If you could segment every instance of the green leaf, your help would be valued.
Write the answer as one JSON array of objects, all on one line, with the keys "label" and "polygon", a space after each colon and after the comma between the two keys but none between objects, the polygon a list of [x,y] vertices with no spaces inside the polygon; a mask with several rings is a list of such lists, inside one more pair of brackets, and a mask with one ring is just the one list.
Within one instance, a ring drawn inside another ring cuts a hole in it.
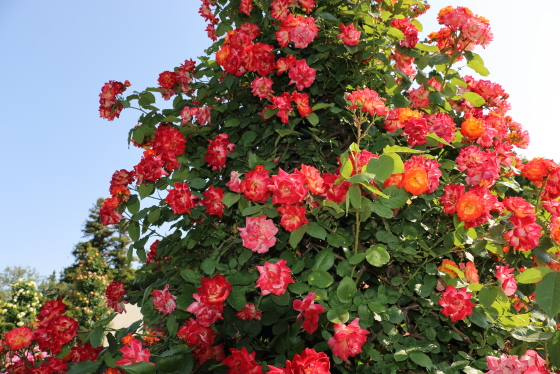
[{"label": "green leaf", "polygon": [[360,186],[356,184],[352,184],[349,189],[347,193],[347,197],[350,201],[353,207],[360,211],[361,208],[361,199],[362,199]]},{"label": "green leaf", "polygon": [[256,134],[252,131],[247,131],[243,133],[242,138],[245,145],[252,143],[256,138]]},{"label": "green leaf", "polygon": [[347,303],[351,302],[353,298],[357,291],[356,285],[352,278],[347,276],[342,279],[338,286],[337,291],[337,296],[339,300],[343,303]]},{"label": "green leaf", "polygon": [[311,109],[314,111],[330,107],[332,107],[336,104],[332,103],[328,104],[324,103],[316,103]]},{"label": "green leaf", "polygon": [[264,119],[268,119],[277,114],[278,113],[278,109],[267,109],[264,115]]},{"label": "green leaf", "polygon": [[447,55],[443,54],[434,54],[429,57],[430,64],[435,65],[442,65],[446,63],[449,59],[449,57]]},{"label": "green leaf", "polygon": [[72,367],[65,373],[70,374],[88,374],[96,372],[96,371],[101,364],[101,362],[96,362],[89,360],[85,361],[83,361],[72,365]]},{"label": "green leaf", "polygon": [[393,209],[401,208],[405,205],[409,198],[409,194],[403,189],[396,186],[390,186],[383,191],[388,198],[383,198],[379,201],[388,208]]},{"label": "green leaf", "polygon": [[535,342],[539,341],[548,340],[552,338],[554,334],[550,332],[529,333],[530,331],[526,329],[519,329],[521,330],[513,331],[511,334],[514,338],[525,342]]},{"label": "green leaf", "polygon": [[128,211],[132,214],[135,214],[139,212],[140,208],[140,202],[137,195],[131,195],[128,201],[127,202],[127,207]]},{"label": "green leaf", "polygon": [[313,112],[312,112],[306,117],[308,121],[309,121],[311,125],[315,126],[319,123],[319,119],[317,115]]},{"label": "green leaf", "polygon": [[155,372],[155,367],[151,364],[147,362],[143,361],[141,363],[128,366],[122,366],[124,365],[117,366],[126,372],[128,374],[154,374]]},{"label": "green leaf", "polygon": [[239,311],[243,309],[246,305],[245,290],[241,288],[234,287],[231,292],[227,299],[227,302],[235,309]]},{"label": "green leaf", "polygon": [[319,16],[327,20],[339,23],[339,21],[336,17],[329,13],[325,12],[318,12]]},{"label": "green leaf", "polygon": [[326,231],[319,223],[315,222],[312,222],[308,224],[306,229],[305,232],[311,236],[322,240],[325,240],[327,235]]},{"label": "green leaf", "polygon": [[190,269],[182,269],[180,273],[183,279],[188,282],[192,283],[197,284],[200,282],[200,278],[194,270]]},{"label": "green leaf", "polygon": [[352,163],[349,158],[347,152],[344,152],[340,157],[341,166],[340,170],[340,174],[346,179],[350,177],[352,173],[353,167]]},{"label": "green leaf", "polygon": [[552,272],[545,275],[540,283],[536,285],[535,296],[536,294],[536,300],[541,309],[551,318],[555,317],[560,311],[560,272]]},{"label": "green leaf", "polygon": [[556,331],[553,336],[548,343],[548,353],[550,360],[551,364],[558,368],[560,367],[560,331]]},{"label": "green leaf", "polygon": [[483,76],[487,76],[490,74],[489,70],[485,67],[483,63],[480,62],[475,60],[472,60],[468,62],[467,65],[468,66],[474,70],[474,71]]},{"label": "green leaf", "polygon": [[340,205],[335,203],[335,202],[328,200],[324,200],[322,204],[324,206],[330,207],[330,208],[334,209],[337,214],[343,213],[344,211],[341,207],[340,209]]},{"label": "green leaf", "polygon": [[369,161],[366,169],[368,173],[375,174],[376,179],[380,181],[384,181],[388,178],[394,173],[395,165],[395,161],[392,156],[384,155],[380,155],[379,159],[373,158]]},{"label": "green leaf", "polygon": [[392,173],[394,174],[403,173],[404,171],[404,164],[401,158],[397,153],[393,152],[386,152],[379,158],[384,157],[391,157],[393,160],[393,169]]},{"label": "green leaf", "polygon": [[225,127],[236,127],[240,124],[240,120],[236,118],[232,118],[225,121],[224,126]]},{"label": "green leaf", "polygon": [[216,265],[213,259],[208,257],[202,262],[200,266],[203,271],[208,275],[212,275],[214,272],[216,268]]},{"label": "green leaf", "polygon": [[168,330],[169,335],[173,336],[176,334],[179,325],[177,321],[176,316],[175,314],[171,314],[167,319],[166,326]]},{"label": "green leaf", "polygon": [[138,192],[141,199],[142,199],[150,195],[154,192],[155,188],[155,184],[151,183],[147,184],[149,185],[142,184],[139,186],[138,187]]},{"label": "green leaf", "polygon": [[530,319],[529,314],[511,314],[507,313],[506,315],[500,316],[498,320],[501,325],[505,327],[524,327],[529,325],[530,323]]},{"label": "green leaf", "polygon": [[386,249],[385,245],[380,244],[376,244],[368,249],[366,253],[366,259],[372,266],[380,267],[386,264],[390,261],[390,256]]},{"label": "green leaf", "polygon": [[357,253],[357,254],[350,257],[349,262],[352,265],[356,265],[358,264],[365,259],[366,255],[364,252],[359,252],[361,253]]},{"label": "green leaf", "polygon": [[216,32],[217,36],[221,36],[228,32],[229,31],[233,30],[232,29],[231,25],[225,22],[220,22],[216,30]]},{"label": "green leaf", "polygon": [[377,201],[372,204],[371,203],[371,208],[374,213],[381,217],[388,218],[392,218],[393,216],[393,211],[389,208],[383,204]]},{"label": "green leaf", "polygon": [[204,179],[200,178],[195,178],[189,182],[189,187],[195,189],[202,189],[206,186],[206,182]]},{"label": "green leaf", "polygon": [[424,151],[420,150],[413,149],[408,147],[398,146],[387,146],[383,149],[383,153],[386,154],[391,152],[402,153],[424,153]]},{"label": "green leaf", "polygon": [[489,325],[488,323],[488,319],[481,308],[474,308],[472,309],[473,313],[470,317],[469,315],[469,320],[474,324],[484,329],[487,329]]},{"label": "green leaf", "polygon": [[546,266],[544,267],[540,267],[532,268],[528,269],[516,276],[516,280],[520,283],[525,284],[530,284],[540,282],[545,275],[553,271],[553,270]]},{"label": "green leaf", "polygon": [[144,140],[145,136],[145,131],[143,127],[139,126],[133,130],[133,140],[138,144],[142,144]]},{"label": "green leaf", "polygon": [[293,231],[290,235],[289,242],[292,248],[296,248],[299,243],[302,239],[304,234],[305,234],[307,227],[308,226],[304,225],[303,226]]},{"label": "green leaf", "polygon": [[426,137],[436,140],[439,143],[447,145],[451,145],[447,141],[433,133],[428,133],[427,132]]},{"label": "green leaf", "polygon": [[249,216],[258,213],[260,214],[262,210],[262,206],[258,205],[254,205],[256,206],[250,206],[246,208],[241,212],[242,216]]},{"label": "green leaf", "polygon": [[421,43],[417,43],[415,47],[416,48],[423,51],[430,52],[439,52],[439,48],[436,46],[429,46],[425,44]]},{"label": "green leaf", "polygon": [[473,105],[476,107],[479,107],[485,104],[485,100],[478,94],[474,92],[466,92],[464,93],[463,93],[462,97],[468,101]]},{"label": "green leaf", "polygon": [[431,368],[433,365],[431,358],[427,355],[421,352],[417,351],[412,351],[410,352],[409,353],[409,358],[416,364],[426,368]]},{"label": "green leaf", "polygon": [[158,374],[162,373],[177,374],[189,374],[192,370],[194,362],[192,355],[188,354],[184,354],[187,352],[182,352],[178,354],[169,354],[165,357],[164,354],[174,350],[170,350],[163,353],[162,358],[158,361],[156,366]]},{"label": "green leaf", "polygon": [[280,135],[280,138],[289,135],[298,135],[302,134],[298,132],[290,129],[276,129],[278,130],[274,130]]},{"label": "green leaf", "polygon": [[132,241],[138,241],[140,236],[140,227],[137,221],[129,221],[128,228],[128,233]]},{"label": "green leaf", "polygon": [[490,308],[496,299],[498,295],[498,288],[500,287],[494,286],[487,286],[482,289],[479,292],[478,296],[480,304],[482,305],[486,308]]},{"label": "green leaf", "polygon": [[157,208],[153,210],[148,214],[148,221],[151,225],[152,224],[157,221],[160,216],[161,211],[159,210],[161,209]]},{"label": "green leaf", "polygon": [[295,282],[297,283],[293,283],[288,286],[289,291],[299,295],[306,293],[309,289],[308,285],[305,283],[299,282]]},{"label": "green leaf", "polygon": [[370,173],[359,173],[347,179],[348,182],[353,183],[368,183],[375,178],[375,175]]},{"label": "green leaf", "polygon": [[327,312],[327,318],[330,322],[338,324],[342,324],[346,323],[349,319],[350,316],[348,311],[346,310],[345,310],[332,309]]},{"label": "green leaf", "polygon": [[103,342],[103,336],[104,331],[103,327],[97,327],[92,330],[92,331],[89,337],[90,344],[95,348],[97,348],[101,346]]},{"label": "green leaf", "polygon": [[397,29],[393,27],[389,27],[387,31],[388,34],[398,39],[399,40],[403,40],[405,37],[404,33],[398,29]]},{"label": "green leaf", "polygon": [[234,204],[238,202],[241,196],[240,194],[229,192],[231,193],[227,193],[222,200],[225,206],[229,208],[230,207]]},{"label": "green leaf", "polygon": [[315,261],[312,270],[321,270],[326,271],[330,270],[334,263],[335,259],[335,254],[331,248],[325,248],[316,254],[314,261]]},{"label": "green leaf", "polygon": [[334,281],[333,277],[330,274],[323,270],[317,270],[312,272],[309,276],[308,280],[309,284],[315,287],[320,288],[326,288],[330,286]]}]

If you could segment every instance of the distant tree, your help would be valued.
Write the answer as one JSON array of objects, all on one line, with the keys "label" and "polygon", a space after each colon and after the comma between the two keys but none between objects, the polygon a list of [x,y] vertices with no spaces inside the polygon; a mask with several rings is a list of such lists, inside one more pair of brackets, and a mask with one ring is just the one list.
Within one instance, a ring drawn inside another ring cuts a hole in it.
[{"label": "distant tree", "polygon": [[[84,247],[91,247],[97,249],[107,264],[107,272],[109,280],[116,280],[125,283],[128,287],[134,279],[134,270],[127,260],[127,246],[131,241],[126,231],[126,227],[114,226],[107,226],[102,224],[99,212],[104,200],[99,198],[95,205],[90,209],[90,213],[84,224],[82,231],[87,242],[78,243],[72,253],[78,259],[83,251]],[[72,283],[73,275],[78,265],[77,261],[71,266],[63,270],[62,281],[68,283]]]},{"label": "distant tree", "polygon": [[76,265],[73,272],[69,273],[72,277],[71,287],[64,298],[64,301],[68,308],[68,315],[78,320],[82,327],[90,328],[97,321],[109,315],[109,311],[105,301],[105,290],[108,284],[108,269],[107,264],[101,255],[97,248],[92,247],[90,242],[79,244],[75,250],[76,260]]}]

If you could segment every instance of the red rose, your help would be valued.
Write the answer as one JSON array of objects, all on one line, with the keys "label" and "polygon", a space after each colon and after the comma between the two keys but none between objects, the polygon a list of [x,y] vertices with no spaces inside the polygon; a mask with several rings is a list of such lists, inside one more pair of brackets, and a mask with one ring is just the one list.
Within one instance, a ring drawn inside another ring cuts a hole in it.
[{"label": "red rose", "polygon": [[350,357],[352,357],[362,352],[363,345],[367,340],[366,335],[370,333],[366,330],[359,327],[359,318],[356,318],[347,326],[343,324],[334,324],[335,333],[333,337],[329,338],[328,344],[332,349],[334,355],[345,361]]},{"label": "red rose", "polygon": [[246,198],[253,201],[264,203],[272,193],[268,187],[271,182],[271,178],[269,176],[269,172],[258,164],[257,168],[246,173],[245,178],[240,184],[239,188]]},{"label": "red rose", "polygon": [[291,270],[285,265],[287,261],[283,259],[274,264],[265,261],[264,266],[257,266],[260,276],[257,281],[255,288],[261,288],[262,295],[275,294],[273,295],[279,296],[283,295],[290,283],[295,283],[291,276]]},{"label": "red rose", "polygon": [[33,339],[33,333],[31,329],[25,326],[13,329],[6,333],[4,341],[10,349],[15,351],[20,349],[29,347]]},{"label": "red rose", "polygon": [[442,298],[438,302],[443,308],[441,313],[451,318],[451,322],[455,322],[463,319],[472,314],[472,308],[476,305],[470,301],[470,297],[464,288],[458,290],[450,284],[442,294]]},{"label": "red rose", "polygon": [[211,279],[205,278],[201,278],[201,286],[196,290],[200,296],[200,301],[207,305],[220,305],[226,300],[230,293],[232,289],[231,283],[227,282],[225,278],[222,275],[218,274]]},{"label": "red rose", "polygon": [[176,214],[182,214],[186,213],[190,214],[190,209],[194,208],[194,200],[198,198],[192,194],[187,182],[182,183],[175,183],[174,185],[175,189],[170,190],[165,200],[171,207],[175,215]]},{"label": "red rose", "polygon": [[240,350],[230,348],[231,355],[221,362],[231,368],[226,372],[229,374],[263,374],[262,366],[258,364],[255,360],[256,351],[253,351],[250,355],[246,348],[244,347]]}]

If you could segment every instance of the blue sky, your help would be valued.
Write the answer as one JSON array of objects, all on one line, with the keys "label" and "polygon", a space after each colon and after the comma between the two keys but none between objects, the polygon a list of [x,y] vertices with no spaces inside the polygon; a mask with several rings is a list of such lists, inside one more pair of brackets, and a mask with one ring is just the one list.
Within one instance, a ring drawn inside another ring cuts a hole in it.
[{"label": "blue sky", "polygon": [[[119,1],[98,0],[94,2],[59,0],[44,2],[24,0],[2,0],[0,4],[0,42],[3,52],[0,64],[0,104],[5,159],[0,165],[3,182],[0,187],[0,270],[10,265],[31,266],[45,276],[72,263],[71,250],[81,239],[81,228],[90,208],[98,197],[107,197],[110,177],[115,170],[124,168],[130,170],[140,159],[140,150],[127,147],[127,135],[139,115],[133,110],[125,110],[119,119],[109,122],[98,117],[98,97],[102,85],[109,80],[129,81],[133,84],[129,91],[157,85],[158,74],[181,64],[184,60],[202,55],[210,42],[204,31],[205,23],[197,13],[199,0]],[[555,114],[558,82],[556,75],[556,27],[560,14],[560,4],[552,0],[540,1],[538,7],[528,8],[524,0],[464,0],[446,1],[429,1],[433,9],[420,19],[426,30],[438,30],[435,19],[438,10],[447,5],[464,5],[490,20],[495,39],[486,50],[478,49],[491,73],[487,79],[500,83],[510,95],[513,108],[510,114],[530,132],[533,144],[524,153],[527,157],[542,156],[560,160],[558,120]]]}]

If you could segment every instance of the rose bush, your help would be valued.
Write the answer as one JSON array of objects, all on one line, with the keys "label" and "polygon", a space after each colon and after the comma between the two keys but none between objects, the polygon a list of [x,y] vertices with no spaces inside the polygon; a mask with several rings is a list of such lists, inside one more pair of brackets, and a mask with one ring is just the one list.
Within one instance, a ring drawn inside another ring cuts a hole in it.
[{"label": "rose bush", "polygon": [[[93,330],[77,330],[70,319],[46,328],[45,315],[15,344],[12,335],[0,347],[7,372],[61,372],[67,366],[70,373],[247,373],[463,373],[472,374],[505,370],[551,372],[560,368],[559,295],[560,166],[551,160],[539,158],[523,162],[514,150],[528,145],[529,135],[508,114],[508,95],[499,84],[460,73],[465,65],[484,77],[489,74],[475,48],[488,46],[493,38],[488,20],[464,7],[445,7],[437,16],[442,27],[420,42],[418,18],[429,6],[421,0],[381,0],[362,2],[335,0],[202,0],[200,14],[208,21],[207,33],[214,42],[197,64],[191,59],[153,80],[160,86],[123,96],[130,83],[108,82],[102,90],[100,115],[112,121],[126,107],[142,111],[138,124],[130,130],[129,142],[142,149],[142,157],[132,171],[118,170],[111,181],[111,194],[101,211],[104,224],[125,224],[134,243],[129,250],[145,264],[137,271],[136,290],[124,290],[117,281],[107,289],[108,305],[122,313],[128,302],[141,307],[143,320],[117,332],[106,328],[112,318],[97,322]],[[51,360],[24,360],[35,346],[46,350]],[[156,95],[171,102],[173,108],[159,110]],[[72,354],[87,344],[88,354]],[[56,349],[42,343],[54,341]]]}]

